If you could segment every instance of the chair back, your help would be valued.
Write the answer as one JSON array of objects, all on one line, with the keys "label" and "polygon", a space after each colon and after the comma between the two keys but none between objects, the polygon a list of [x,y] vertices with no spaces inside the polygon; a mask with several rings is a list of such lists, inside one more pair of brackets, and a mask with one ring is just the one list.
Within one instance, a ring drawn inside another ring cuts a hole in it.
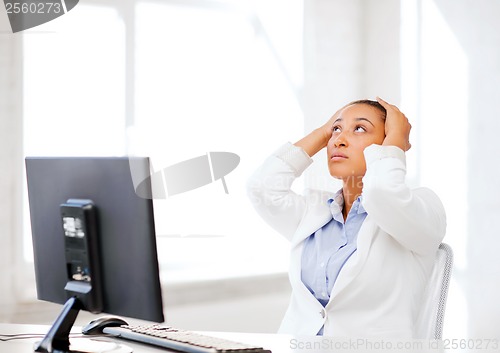
[{"label": "chair back", "polygon": [[446,303],[453,262],[453,252],[450,246],[445,243],[441,243],[436,253],[435,265],[429,281],[425,290],[419,316],[417,323],[417,334],[418,338],[427,339],[442,339],[442,335]]}]

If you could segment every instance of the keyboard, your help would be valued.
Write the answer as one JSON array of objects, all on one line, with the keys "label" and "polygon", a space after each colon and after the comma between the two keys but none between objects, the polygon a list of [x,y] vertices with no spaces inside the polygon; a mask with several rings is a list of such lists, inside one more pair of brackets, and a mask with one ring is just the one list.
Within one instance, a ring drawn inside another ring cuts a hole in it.
[{"label": "keyboard", "polygon": [[108,327],[104,328],[103,333],[115,336],[116,337],[165,348],[187,353],[270,353],[272,352],[261,347],[238,342],[184,330],[177,329],[172,327],[155,324],[156,325]]}]

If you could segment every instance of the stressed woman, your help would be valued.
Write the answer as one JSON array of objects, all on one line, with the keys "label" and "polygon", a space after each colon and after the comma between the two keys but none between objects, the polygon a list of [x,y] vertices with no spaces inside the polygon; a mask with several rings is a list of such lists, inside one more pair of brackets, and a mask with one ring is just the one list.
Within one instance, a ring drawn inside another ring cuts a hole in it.
[{"label": "stressed woman", "polygon": [[[404,114],[396,107],[378,98],[377,101],[363,100],[353,102],[340,109],[329,121],[294,144],[285,144],[266,160],[250,179],[248,185],[249,197],[260,216],[271,226],[291,242],[290,268],[289,273],[292,290],[290,303],[281,325],[280,332],[298,335],[323,335],[341,337],[419,338],[415,326],[424,289],[432,271],[436,252],[445,234],[446,224],[445,212],[441,202],[434,192],[426,188],[411,189],[405,183],[406,168],[405,154],[410,148],[409,135],[411,126]],[[342,188],[336,192],[308,190],[302,196],[291,191],[292,184],[312,162],[312,157],[323,148],[327,149],[329,174],[333,177],[342,180]]]}]

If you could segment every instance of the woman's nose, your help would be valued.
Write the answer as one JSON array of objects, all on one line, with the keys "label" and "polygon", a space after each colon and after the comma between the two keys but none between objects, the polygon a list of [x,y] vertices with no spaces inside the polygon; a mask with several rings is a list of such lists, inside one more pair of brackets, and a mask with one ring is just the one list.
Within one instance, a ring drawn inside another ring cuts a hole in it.
[{"label": "woman's nose", "polygon": [[348,145],[347,140],[344,134],[342,132],[335,137],[333,143],[335,147],[341,147],[341,146],[345,147]]}]

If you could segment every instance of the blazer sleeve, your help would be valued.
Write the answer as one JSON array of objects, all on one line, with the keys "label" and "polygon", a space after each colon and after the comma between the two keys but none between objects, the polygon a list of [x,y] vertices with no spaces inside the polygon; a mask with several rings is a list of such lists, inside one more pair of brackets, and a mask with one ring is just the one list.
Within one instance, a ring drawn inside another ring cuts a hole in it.
[{"label": "blazer sleeve", "polygon": [[301,220],[306,209],[306,201],[304,196],[295,193],[291,189],[293,183],[313,161],[302,148],[296,146],[288,142],[270,156],[264,162],[249,179],[247,185],[247,193],[252,204],[259,215],[273,228],[290,240],[295,232]]},{"label": "blazer sleeve", "polygon": [[412,251],[422,255],[435,252],[444,237],[446,229],[446,217],[444,208],[439,198],[432,190],[425,188],[410,189],[405,183],[406,171],[406,163],[404,151],[394,146],[371,145],[364,150],[367,169],[363,182],[363,205],[368,214],[380,228],[390,235],[403,246]]}]

